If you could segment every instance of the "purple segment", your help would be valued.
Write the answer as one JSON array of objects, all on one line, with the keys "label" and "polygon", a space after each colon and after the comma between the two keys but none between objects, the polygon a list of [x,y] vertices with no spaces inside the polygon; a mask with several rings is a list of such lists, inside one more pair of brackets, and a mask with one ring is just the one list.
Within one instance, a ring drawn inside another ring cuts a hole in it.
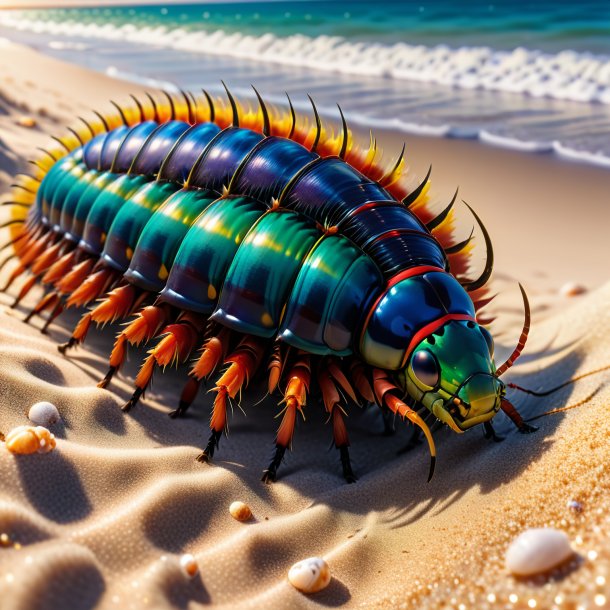
[{"label": "purple segment", "polygon": [[127,173],[134,159],[150,135],[159,125],[153,121],[147,121],[133,126],[122,142],[113,162],[112,173]]},{"label": "purple segment", "polygon": [[187,130],[178,141],[175,146],[170,152],[161,169],[159,179],[162,180],[172,181],[184,184],[194,164],[211,140],[220,132],[220,128],[214,123],[203,123],[193,126]]},{"label": "purple segment", "polygon": [[97,135],[88,142],[85,145],[83,149],[83,155],[85,163],[89,169],[97,169],[99,163],[102,150],[107,134],[103,133]]},{"label": "purple segment", "polygon": [[342,160],[336,157],[328,157],[312,163],[296,178],[282,198],[281,206],[296,210],[322,224],[329,226],[339,224],[345,217],[364,204],[374,201],[392,200],[391,195],[375,182],[364,176]]},{"label": "purple segment", "polygon": [[[121,144],[128,133],[130,129],[126,126],[122,125],[107,133],[103,145],[99,160],[99,164],[97,168],[101,171],[109,171],[111,167],[117,152]],[[94,166],[89,169],[96,169]]]},{"label": "purple segment", "polygon": [[268,137],[260,142],[246,158],[233,179],[230,188],[232,194],[248,196],[255,198],[265,203],[269,203],[272,197],[278,198],[285,187],[295,174],[318,157],[317,153],[312,153],[300,144],[285,138],[275,137]]},{"label": "purple segment", "polygon": [[137,154],[130,171],[135,174],[144,175],[156,175],[166,157],[178,139],[189,127],[188,123],[180,121],[170,121],[161,125],[150,135]]},{"label": "purple segment", "polygon": [[227,186],[242,161],[257,143],[263,139],[263,135],[247,129],[235,127],[229,127],[220,132],[210,143],[198,160],[193,170],[189,186],[205,188],[221,192],[223,186]]}]

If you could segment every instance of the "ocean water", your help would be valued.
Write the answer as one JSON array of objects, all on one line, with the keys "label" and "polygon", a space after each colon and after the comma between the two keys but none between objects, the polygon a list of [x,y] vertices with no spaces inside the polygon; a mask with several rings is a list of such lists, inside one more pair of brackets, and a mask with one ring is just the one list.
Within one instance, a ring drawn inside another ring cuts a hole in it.
[{"label": "ocean water", "polygon": [[336,102],[341,104],[349,120],[366,125],[447,137],[478,138],[489,143],[534,152],[551,152],[582,161],[610,166],[610,1],[586,0],[576,3],[541,0],[525,4],[507,0],[458,3],[447,0],[428,2],[368,1],[364,2],[298,2],[234,3],[16,11],[0,11],[0,36],[22,41],[50,54],[118,77],[179,88],[220,90],[221,78],[239,94],[252,96],[251,82],[270,100],[281,103],[287,90],[298,107],[308,107],[307,93],[312,95],[323,113],[336,115]]}]

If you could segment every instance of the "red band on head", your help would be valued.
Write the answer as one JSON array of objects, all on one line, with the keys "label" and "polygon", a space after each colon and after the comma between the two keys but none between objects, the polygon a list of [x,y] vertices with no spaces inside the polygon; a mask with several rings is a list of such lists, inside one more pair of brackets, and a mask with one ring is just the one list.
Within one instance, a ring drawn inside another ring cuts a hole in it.
[{"label": "red band on head", "polygon": [[418,344],[427,336],[432,333],[438,328],[447,322],[453,320],[471,321],[476,323],[476,319],[468,314],[448,314],[431,322],[419,330],[413,337],[409,345],[401,364],[401,368],[404,367],[409,358],[409,357]]}]

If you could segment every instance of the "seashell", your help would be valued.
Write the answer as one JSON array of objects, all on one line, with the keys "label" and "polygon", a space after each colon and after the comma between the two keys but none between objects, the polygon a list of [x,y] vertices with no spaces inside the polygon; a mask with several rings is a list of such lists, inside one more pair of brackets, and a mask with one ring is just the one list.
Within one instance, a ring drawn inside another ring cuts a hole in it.
[{"label": "seashell", "polygon": [[30,426],[19,426],[8,433],[5,440],[6,447],[11,453],[23,455],[37,453],[47,453],[53,450],[56,445],[55,437],[50,431],[41,426],[34,427]]},{"label": "seashell", "polygon": [[331,577],[330,568],[323,558],[316,557],[312,557],[303,560],[293,565],[288,572],[288,580],[295,588],[305,593],[314,593],[323,589],[330,583]]},{"label": "seashell", "polygon": [[16,124],[22,127],[29,128],[33,128],[37,126],[37,122],[36,121],[33,117],[27,116],[23,115],[25,116],[21,116],[16,119]]},{"label": "seashell", "polygon": [[510,544],[506,554],[506,567],[513,574],[519,576],[529,576],[546,572],[560,565],[574,554],[567,536],[564,532],[551,528],[535,528],[524,531]]},{"label": "seashell", "polygon": [[252,512],[248,505],[240,501],[235,501],[230,505],[229,510],[232,517],[239,521],[245,521],[249,520],[252,516]]},{"label": "seashell", "polygon": [[586,293],[587,289],[583,286],[579,284],[572,282],[568,282],[562,286],[559,291],[562,296],[568,297],[572,297],[580,295]]},{"label": "seashell", "polygon": [[583,511],[583,507],[582,503],[578,502],[577,500],[571,499],[567,501],[566,506],[571,511],[579,513]]},{"label": "seashell", "polygon": [[183,554],[180,559],[180,566],[181,570],[185,576],[189,578],[193,578],[197,575],[199,570],[197,562],[192,554]]},{"label": "seashell", "polygon": [[46,401],[34,403],[30,408],[28,414],[28,418],[36,425],[48,427],[58,422],[61,418],[57,407],[53,404]]}]

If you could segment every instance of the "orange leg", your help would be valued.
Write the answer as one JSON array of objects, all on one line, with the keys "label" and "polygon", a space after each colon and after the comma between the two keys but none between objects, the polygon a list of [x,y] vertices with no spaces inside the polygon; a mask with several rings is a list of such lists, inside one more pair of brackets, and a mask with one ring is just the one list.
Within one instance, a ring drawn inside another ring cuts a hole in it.
[{"label": "orange leg", "polygon": [[285,403],[282,420],[276,436],[274,457],[263,473],[262,480],[267,483],[275,481],[277,476],[277,471],[282,461],[287,448],[291,446],[296,419],[297,410],[303,415],[302,409],[305,405],[310,383],[311,371],[310,367],[309,356],[303,353],[292,366],[288,376],[287,388],[282,402]]},{"label": "orange leg", "polygon": [[215,398],[210,424],[211,433],[206,448],[196,459],[201,462],[208,462],[213,456],[223,432],[227,426],[227,419],[226,410],[228,398],[235,398],[242,389],[246,387],[250,379],[256,372],[260,364],[265,348],[264,340],[254,337],[247,336],[240,342],[235,350],[225,361],[229,366],[217,381],[214,390],[218,394]]},{"label": "orange leg", "polygon": [[321,367],[318,373],[318,383],[322,393],[323,402],[332,422],[333,430],[333,441],[340,453],[340,458],[344,477],[348,483],[352,483],[357,480],[352,470],[349,455],[349,447],[350,443],[344,419],[344,411],[340,403],[341,397],[333,379],[330,374],[328,367]]},{"label": "orange leg", "polygon": [[190,376],[183,389],[180,399],[178,408],[169,414],[172,418],[180,417],[184,415],[197,396],[202,379],[208,378],[215,371],[218,366],[224,359],[228,350],[230,331],[226,328],[222,328],[217,336],[211,337],[205,341],[200,357],[190,371]]},{"label": "orange leg", "polygon": [[195,314],[186,313],[182,316],[180,320],[165,327],[159,336],[162,340],[151,350],[135,380],[136,389],[130,400],[124,405],[123,410],[128,411],[136,405],[150,383],[155,367],[160,366],[164,368],[169,365],[177,365],[187,359],[194,348],[199,334],[203,326],[203,320]]}]

